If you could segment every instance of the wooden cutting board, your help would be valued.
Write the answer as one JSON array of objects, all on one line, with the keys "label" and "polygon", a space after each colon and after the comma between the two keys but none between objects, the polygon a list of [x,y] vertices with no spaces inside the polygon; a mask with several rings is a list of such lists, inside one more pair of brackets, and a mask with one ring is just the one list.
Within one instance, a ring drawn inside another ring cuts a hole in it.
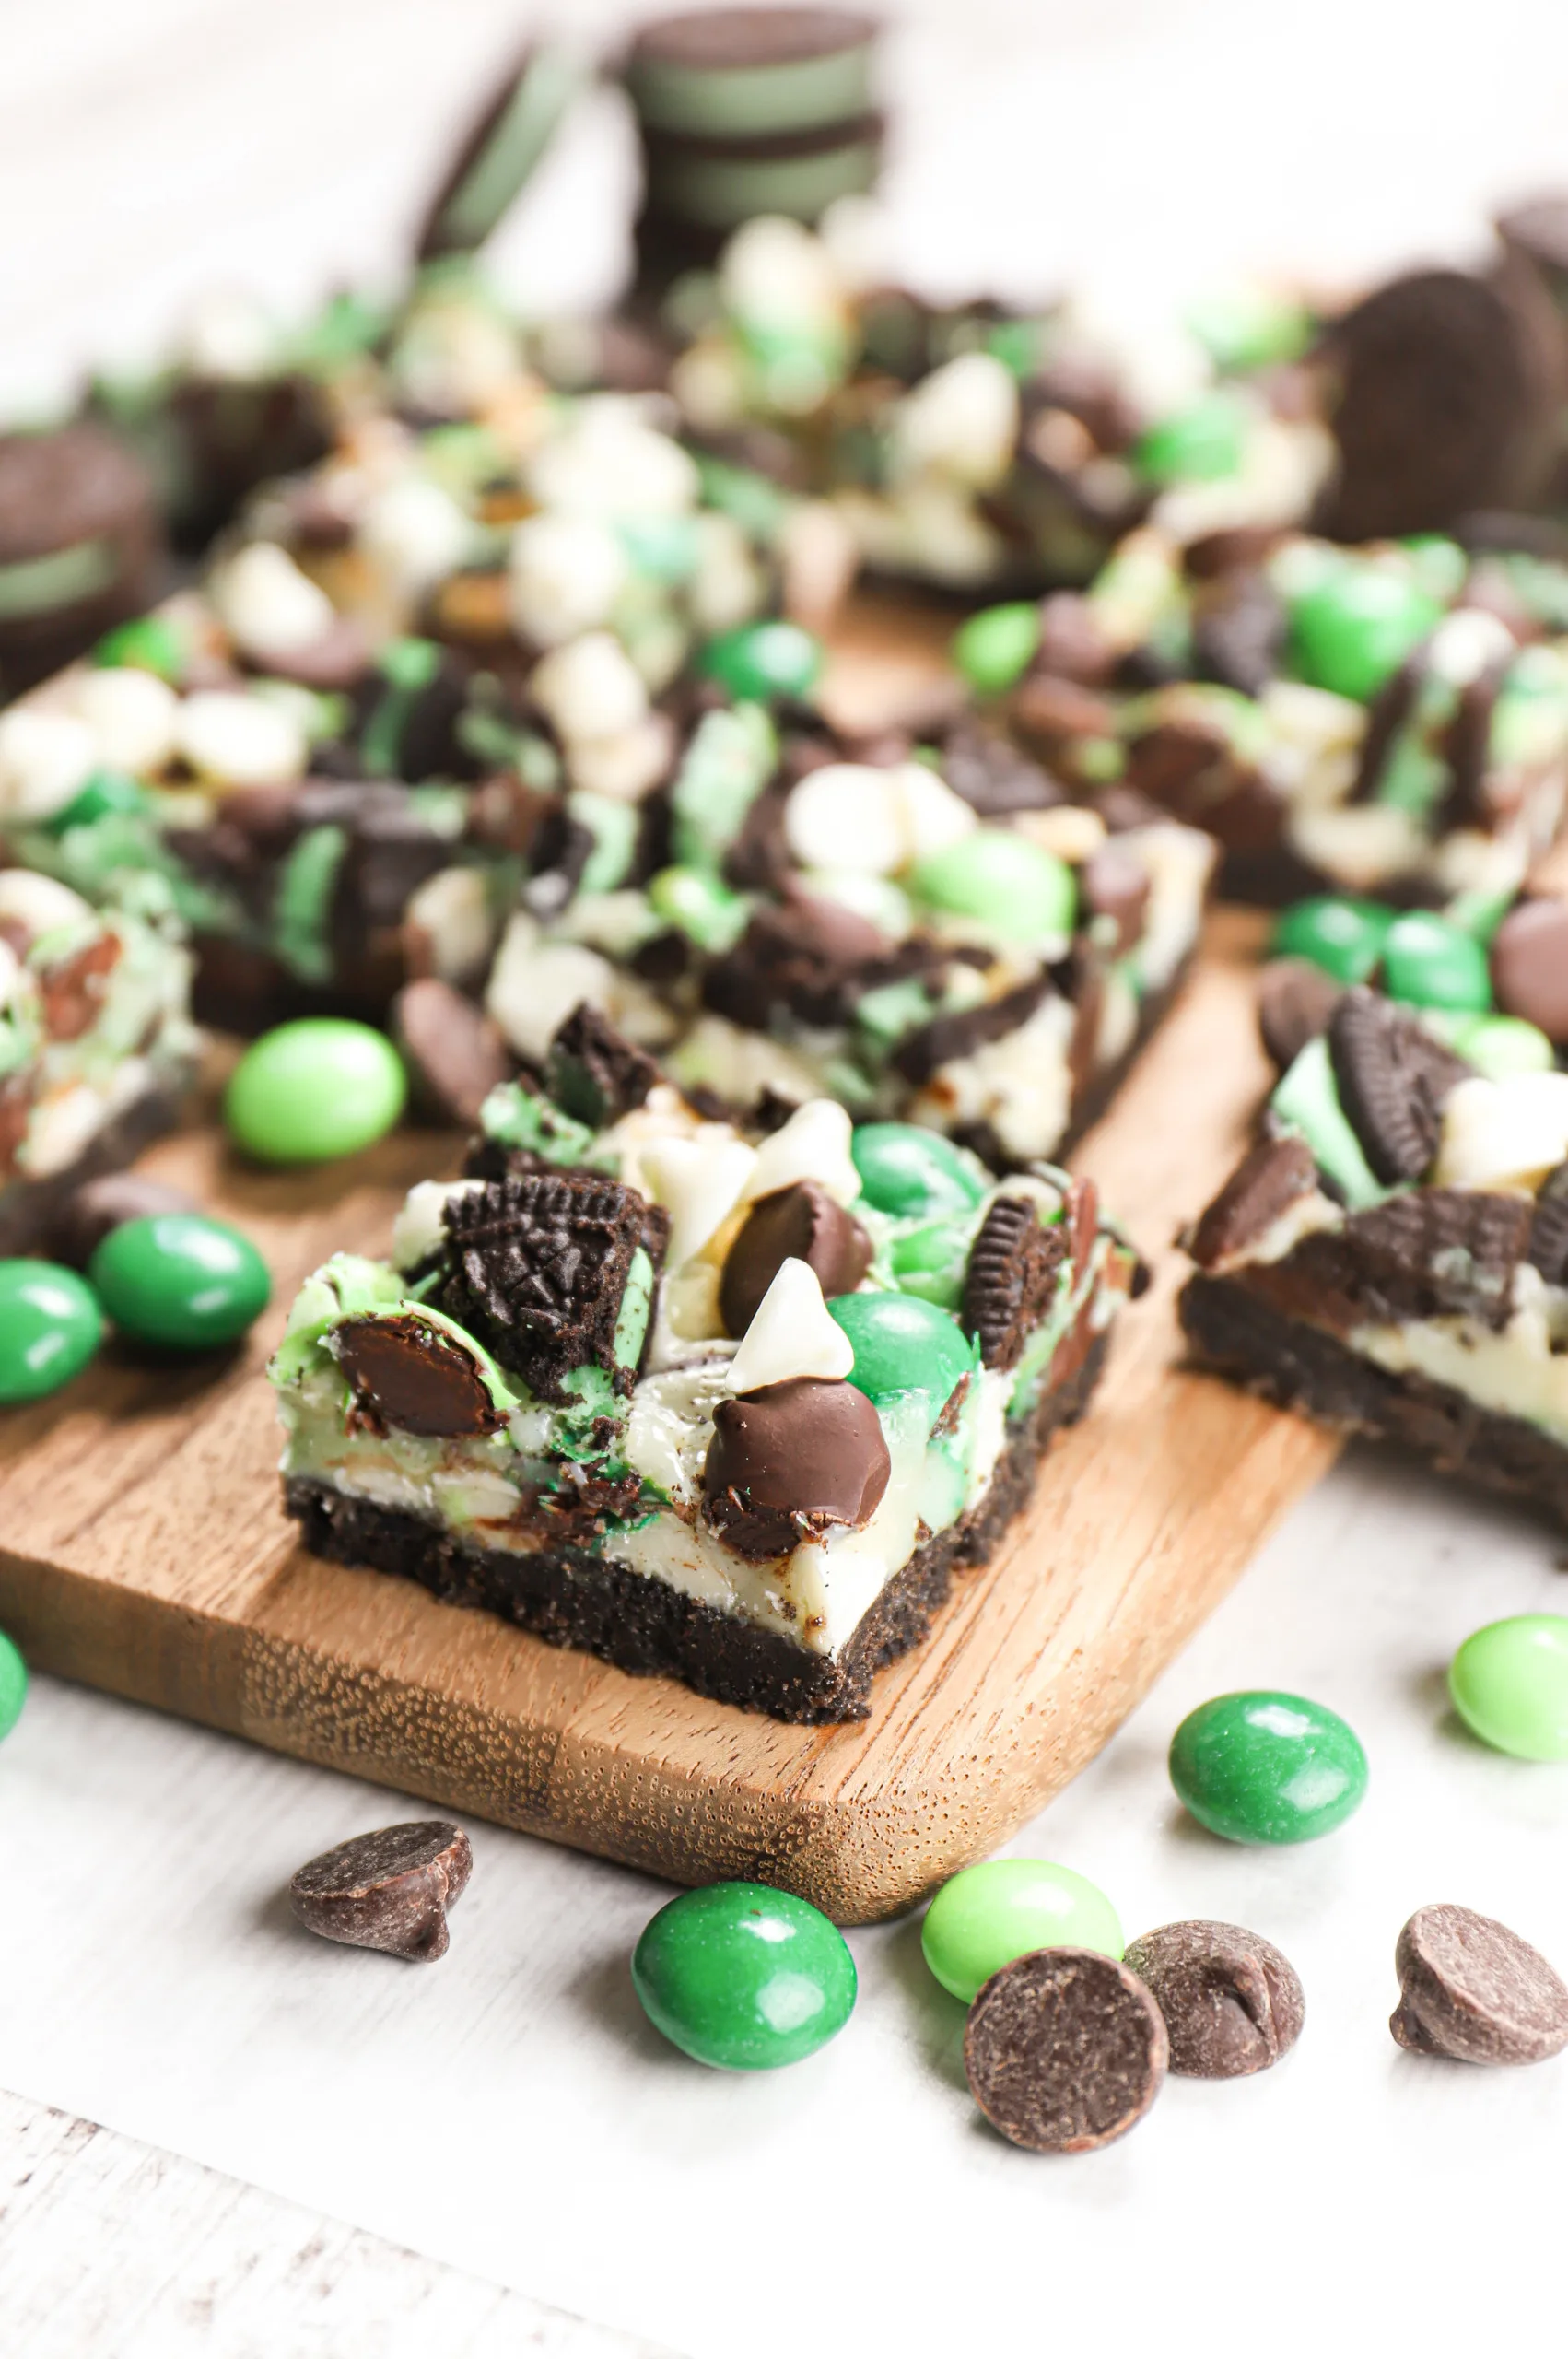
[{"label": "wooden cutting board", "polygon": [[210,1125],[154,1149],[143,1167],[188,1188],[257,1239],[275,1273],[275,1301],[245,1348],[226,1365],[152,1371],[111,1353],[59,1396],[0,1417],[0,1619],[35,1665],[464,1811],[685,1881],[747,1875],[790,1887],[848,1923],[890,1915],[1004,1838],[1094,1755],[1233,1580],[1280,1514],[1332,1461],[1332,1438],[1176,1366],[1174,1228],[1205,1202],[1228,1168],[1266,1079],[1254,1035],[1247,964],[1258,929],[1235,913],[1220,917],[1181,1003],[1079,1157],[1157,1267],[1155,1289],[1124,1316],[1093,1414],[1048,1459],[1033,1506],[993,1566],[963,1577],[926,1646],[878,1677],[870,1721],[837,1729],[790,1728],[548,1647],[487,1616],[437,1602],[411,1582],[316,1562],[298,1550],[278,1504],[275,1414],[262,1369],[298,1280],[334,1249],[384,1251],[395,1209],[411,1181],[456,1168],[455,1140],[403,1133],[348,1164],[304,1175],[251,1172],[229,1161]]}]

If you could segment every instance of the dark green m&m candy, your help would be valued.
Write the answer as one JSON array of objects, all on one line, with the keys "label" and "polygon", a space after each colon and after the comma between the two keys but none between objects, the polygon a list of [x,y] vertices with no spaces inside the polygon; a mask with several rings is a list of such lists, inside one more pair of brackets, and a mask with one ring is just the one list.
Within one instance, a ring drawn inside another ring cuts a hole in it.
[{"label": "dark green m&m candy", "polygon": [[1302,679],[1355,701],[1369,700],[1442,618],[1443,606],[1410,577],[1381,564],[1350,559],[1332,567],[1295,599],[1291,615],[1291,649]]},{"label": "dark green m&m candy", "polygon": [[11,1639],[0,1632],[0,1740],[9,1734],[19,1718],[25,1701],[28,1685],[28,1673],[23,1657]]},{"label": "dark green m&m candy", "polygon": [[252,1242],[237,1230],[199,1214],[170,1212],[124,1222],[111,1231],[93,1253],[88,1275],[117,1327],[138,1341],[178,1350],[200,1351],[228,1344],[245,1332],[269,1300],[270,1279],[266,1265]]},{"label": "dark green m&m candy", "polygon": [[987,1184],[962,1153],[941,1134],[909,1123],[874,1122],[858,1126],[852,1133],[850,1149],[865,1201],[876,1210],[899,1217],[967,1211],[978,1203]]},{"label": "dark green m&m candy", "polygon": [[1364,981],[1377,965],[1396,914],[1391,909],[1371,900],[1338,896],[1318,896],[1306,898],[1285,910],[1275,926],[1270,945],[1270,956],[1305,957],[1347,986]]},{"label": "dark green m&m candy", "polygon": [[42,1397],[69,1382],[91,1360],[102,1338],[102,1314],[92,1290],[74,1270],[44,1261],[22,1258],[0,1261],[0,1405],[15,1404]]},{"label": "dark green m&m candy", "polygon": [[954,1318],[945,1309],[918,1296],[900,1292],[868,1292],[834,1297],[826,1307],[853,1346],[855,1356],[848,1380],[878,1407],[902,1395],[920,1391],[930,1403],[933,1419],[974,1362],[970,1345]]},{"label": "dark green m&m candy", "polygon": [[1364,1753],[1353,1732],[1340,1717],[1315,1702],[1281,1691],[1246,1691],[1218,1696],[1200,1706],[1179,1724],[1169,1749],[1169,1775],[1179,1800],[1203,1826],[1235,1842],[1266,1844],[1295,1843],[1327,1834],[1351,1815],[1364,1796],[1368,1773]]},{"label": "dark green m&m candy", "polygon": [[737,1880],[684,1893],[652,1918],[638,1942],[632,1963],[633,1986],[652,2024],[673,2044],[699,2062],[731,2071],[761,2071],[793,2063],[813,2053],[842,2028],[856,2003],[857,1979],[854,1962],[841,1934],[827,1918],[805,1901],[761,1884]]},{"label": "dark green m&m candy", "polygon": [[1383,984],[1390,997],[1417,1005],[1469,1013],[1485,1012],[1492,1003],[1487,951],[1470,932],[1431,911],[1412,910],[1399,915],[1389,927],[1383,946]]},{"label": "dark green m&m candy", "polygon": [[777,619],[746,625],[723,634],[709,642],[701,656],[701,669],[737,699],[763,702],[780,698],[798,702],[808,695],[821,675],[824,658],[821,641],[800,626]]}]

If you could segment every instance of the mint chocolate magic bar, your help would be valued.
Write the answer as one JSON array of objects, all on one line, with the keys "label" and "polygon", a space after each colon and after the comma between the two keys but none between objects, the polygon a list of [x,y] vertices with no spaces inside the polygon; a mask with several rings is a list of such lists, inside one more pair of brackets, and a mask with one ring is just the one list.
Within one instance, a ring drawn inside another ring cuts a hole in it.
[{"label": "mint chocolate magic bar", "polygon": [[463,1180],[421,1183],[407,1198],[385,1261],[338,1254],[304,1283],[271,1371],[285,1430],[285,1501],[317,1553],[392,1572],[635,1672],[671,1673],[705,1695],[801,1722],[864,1718],[873,1671],[921,1640],[958,1567],[984,1560],[1024,1502],[1051,1435],[1082,1414],[1101,1369],[1114,1312],[1138,1278],[1136,1255],[1098,1215],[1094,1184],[1040,1165],[1003,1181],[942,1136],[898,1123],[852,1124],[842,1107],[816,1098],[760,1138],[705,1117],[591,1010],[578,1008],[556,1033],[547,1060],[553,1096],[508,1081],[490,1093]]}]

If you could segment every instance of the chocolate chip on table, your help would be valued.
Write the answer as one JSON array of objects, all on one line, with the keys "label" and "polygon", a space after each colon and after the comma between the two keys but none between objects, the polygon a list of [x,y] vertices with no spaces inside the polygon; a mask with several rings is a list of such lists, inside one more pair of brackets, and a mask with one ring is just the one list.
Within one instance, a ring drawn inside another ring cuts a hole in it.
[{"label": "chocolate chip on table", "polygon": [[1294,2045],[1303,2026],[1305,2003],[1301,1982],[1288,1960],[1270,1942],[1244,1928],[1210,1920],[1185,1920],[1159,1928],[1129,1944],[1124,1963],[1148,1986],[1160,2008],[1168,2035],[1171,2071],[1179,2075],[1215,2079],[1249,2075],[1273,2065]]},{"label": "chocolate chip on table", "polygon": [[1286,957],[1267,961],[1260,973],[1258,987],[1258,1017],[1260,1035],[1267,1053],[1281,1073],[1288,1069],[1304,1048],[1327,1031],[1343,986],[1313,961],[1304,957]]},{"label": "chocolate chip on table", "polygon": [[1568,1988],[1539,1952],[1503,1924],[1462,1907],[1442,1903],[1418,1909],[1402,1929],[1395,1953],[1402,1996],[1389,2024],[1395,2041],[1413,2052],[1479,2063],[1522,2064],[1550,2059],[1568,2046]]},{"label": "chocolate chip on table", "polygon": [[825,1298],[855,1291],[870,1265],[873,1248],[865,1231],[819,1182],[806,1179],[772,1192],[755,1202],[728,1251],[720,1282],[720,1307],[727,1335],[743,1337],[785,1259],[803,1260],[818,1277]]},{"label": "chocolate chip on table", "polygon": [[454,1125],[472,1128],[478,1122],[481,1107],[492,1089],[509,1078],[513,1067],[499,1030],[476,1004],[451,984],[436,977],[423,977],[404,986],[392,1003],[391,1025],[409,1070],[415,1100],[425,1113]]},{"label": "chocolate chip on table", "polygon": [[289,1896],[294,1914],[309,1931],[338,1942],[380,1950],[414,1962],[430,1962],[444,1954],[449,1945],[447,1909],[462,1895],[474,1864],[469,1841],[462,1830],[448,1821],[403,1823],[356,1837],[307,1862],[290,1880]]},{"label": "chocolate chip on table", "polygon": [[196,1200],[183,1191],[134,1172],[121,1170],[83,1183],[70,1192],[58,1213],[50,1240],[53,1256],[68,1266],[84,1270],[104,1237],[126,1222],[167,1213],[190,1213],[198,1210]]},{"label": "chocolate chip on table", "polygon": [[1124,1963],[1083,1948],[1054,1947],[1024,1954],[1000,1968],[981,1989],[969,2013],[964,2049],[966,2077],[977,2102],[996,2129],[1015,2144],[1038,2152],[1079,2153],[1107,2144],[1135,2126],[1160,2093],[1170,2056],[1165,2025],[1151,1990]]},{"label": "chocolate chip on table", "polygon": [[1472,1069],[1435,1040],[1414,1017],[1363,985],[1345,992],[1334,1009],[1328,1029],[1331,1064],[1340,1101],[1376,1179],[1386,1186],[1421,1178],[1435,1158],[1441,1136],[1441,1109],[1447,1095]]},{"label": "chocolate chip on table", "polygon": [[707,1518],[738,1554],[757,1558],[783,1555],[807,1538],[820,1538],[831,1527],[859,1528],[868,1521],[885,1492],[892,1466],[877,1411],[864,1393],[847,1382],[801,1377],[726,1399],[719,1404],[703,1474]]}]

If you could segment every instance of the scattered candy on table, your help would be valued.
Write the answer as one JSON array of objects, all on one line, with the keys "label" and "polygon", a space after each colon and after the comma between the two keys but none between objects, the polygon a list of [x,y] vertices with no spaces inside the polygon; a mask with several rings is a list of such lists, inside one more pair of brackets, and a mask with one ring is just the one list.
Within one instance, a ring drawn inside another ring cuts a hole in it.
[{"label": "scattered candy on table", "polygon": [[103,1329],[102,1312],[92,1290],[76,1272],[57,1263],[30,1259],[0,1260],[0,1404],[14,1404],[40,1398],[64,1387],[89,1363],[100,1344]]},{"label": "scattered candy on table", "polygon": [[929,1968],[944,1989],[967,2004],[999,1968],[1030,1952],[1063,1944],[1121,1957],[1124,1936],[1114,1907],[1100,1890],[1077,1872],[1041,1860],[1006,1859],[978,1862],[949,1879],[930,1904],[922,1927],[922,1950]]},{"label": "scattered candy on table", "polygon": [[438,1821],[403,1823],[352,1838],[307,1862],[292,1877],[288,1890],[293,1915],[311,1932],[343,1944],[377,1950],[413,1962],[431,1962],[444,1955],[449,1946],[447,1911],[463,1893],[473,1870],[472,1852],[467,1835],[451,1822]]},{"label": "scattered candy on table", "polygon": [[1523,1759],[1543,1762],[1568,1760],[1568,1617],[1548,1614],[1528,1614],[1500,1620],[1475,1631],[1455,1653],[1448,1674],[1449,1691],[1456,1709],[1468,1727],[1488,1745]]},{"label": "scattered candy on table", "polygon": [[8,1735],[15,1727],[21,1714],[28,1690],[28,1673],[25,1661],[19,1650],[8,1636],[0,1632],[0,1741]]},{"label": "scattered candy on table", "polygon": [[407,1097],[406,1072],[389,1038],[369,1026],[347,1019],[322,1016],[298,1019],[264,1034],[246,1050],[230,1079],[224,1100],[224,1119],[234,1140],[249,1156],[267,1164],[312,1164],[357,1153],[385,1134],[400,1121]]},{"label": "scattered candy on table", "polygon": [[1136,2125],[1160,2093],[1168,2066],[1169,2042],[1164,2020],[1150,1989],[1121,1961],[1082,1947],[1053,1947],[1016,1958],[993,1975],[977,1995],[966,2025],[964,2056],[969,2086],[984,2114],[1010,2142],[1036,2152],[1082,2153],[1110,2143]]},{"label": "scattered candy on table", "polygon": [[1246,2076],[1270,2067],[1291,2049],[1301,2034],[1305,2014],[1304,1992],[1293,1966],[1272,1943],[1242,1927],[1207,1920],[1190,1920],[1163,1926],[1128,1944],[1124,1962],[1151,1989],[1164,2020],[1170,2042],[1170,2071],[1188,2077],[1229,2078]]},{"label": "scattered candy on table", "polygon": [[637,1994],[651,2022],[673,2044],[700,2062],[732,2071],[761,2071],[796,2062],[812,2054],[842,2029],[855,2004],[857,1983],[855,1963],[842,1936],[827,1918],[805,1901],[762,1884],[730,1881],[682,1894],[652,1918],[638,1942],[631,1968]]},{"label": "scattered candy on table", "polygon": [[1168,1769],[1176,1795],[1193,1817],[1211,1831],[1239,1843],[1284,1844],[1316,1838],[1340,1825],[1361,1803],[1368,1782],[1365,1755],[1352,1729],[1331,1710],[1300,1696],[1275,1691],[1245,1691],[1212,1698],[1184,1719],[1171,1743]]},{"label": "scattered candy on table", "polygon": [[1402,1995],[1389,2025],[1397,2044],[1416,2053],[1475,2063],[1517,2065],[1548,2060],[1568,2047],[1568,1988],[1541,1954],[1505,1926],[1467,1908],[1446,1904],[1422,1907],[1408,1920],[1398,1938],[1395,1959]]},{"label": "scattered candy on table", "polygon": [[237,1229],[196,1212],[163,1212],[119,1223],[99,1242],[88,1265],[88,1279],[116,1327],[135,1341],[181,1351],[201,1351],[231,1344],[247,1331],[270,1299],[270,1278],[265,1262],[252,1243]]}]

